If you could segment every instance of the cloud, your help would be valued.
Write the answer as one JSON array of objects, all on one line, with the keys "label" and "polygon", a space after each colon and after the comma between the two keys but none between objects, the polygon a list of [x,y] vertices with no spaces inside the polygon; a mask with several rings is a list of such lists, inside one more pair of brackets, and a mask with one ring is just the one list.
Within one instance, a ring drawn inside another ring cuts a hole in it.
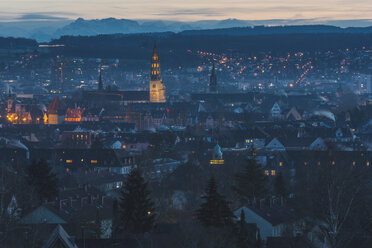
[{"label": "cloud", "polygon": [[61,12],[56,13],[52,12],[41,12],[37,13],[25,13],[18,17],[17,20],[69,20],[70,18],[64,16],[70,16],[74,15],[73,13]]},{"label": "cloud", "polygon": [[226,14],[220,9],[200,8],[196,8],[198,9],[182,9],[170,10],[166,12],[160,13],[155,13],[152,15],[163,16],[182,16],[186,15],[187,16],[191,16],[195,15],[198,16],[202,15],[205,16],[222,16]]}]

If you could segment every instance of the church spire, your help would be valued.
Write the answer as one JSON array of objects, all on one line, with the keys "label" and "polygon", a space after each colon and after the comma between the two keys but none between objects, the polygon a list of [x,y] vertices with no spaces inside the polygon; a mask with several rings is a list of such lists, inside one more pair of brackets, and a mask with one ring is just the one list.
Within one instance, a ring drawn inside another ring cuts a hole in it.
[{"label": "church spire", "polygon": [[158,57],[157,52],[157,48],[156,41],[154,41],[153,55],[154,56]]},{"label": "church spire", "polygon": [[99,91],[102,91],[103,89],[102,73],[102,71],[100,67],[99,73],[98,88]]},{"label": "church spire", "polygon": [[160,67],[160,63],[157,51],[156,41],[154,44],[153,53],[151,61],[151,76],[150,74],[151,80],[161,80]]},{"label": "church spire", "polygon": [[209,88],[210,92],[216,92],[217,90],[217,79],[215,67],[215,64],[213,63],[210,79]]}]

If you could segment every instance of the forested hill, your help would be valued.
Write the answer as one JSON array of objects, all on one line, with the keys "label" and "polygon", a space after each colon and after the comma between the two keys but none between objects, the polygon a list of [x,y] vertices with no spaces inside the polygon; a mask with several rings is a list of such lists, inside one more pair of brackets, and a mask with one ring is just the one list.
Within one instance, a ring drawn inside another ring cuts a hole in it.
[{"label": "forested hill", "polygon": [[0,37],[0,49],[36,49],[38,45],[38,44],[35,40],[23,38],[14,38],[10,37],[6,38]]},{"label": "forested hill", "polygon": [[[281,55],[290,52],[299,52],[332,51],[342,49],[363,48],[372,49],[372,28],[350,28],[344,29],[331,26],[290,26],[286,27],[271,27],[237,28],[196,31],[187,31],[179,33],[168,32],[160,33],[134,34],[115,34],[91,36],[64,36],[49,43],[54,44],[63,44],[64,47],[49,49],[48,53],[53,56],[60,55],[79,57],[112,58],[135,60],[147,60],[152,51],[153,45],[156,39],[163,63],[190,63],[197,57],[192,55],[197,51],[224,53],[228,52],[251,55],[256,55],[261,52],[269,52],[275,55]],[[13,38],[0,38],[0,49],[37,48],[38,44],[35,40]],[[238,32],[240,35],[233,34]]]},{"label": "forested hill", "polygon": [[160,33],[155,34],[129,35],[104,35],[88,37],[80,37],[66,36],[52,42],[65,45],[61,52],[66,55],[89,57],[139,59],[148,59],[153,47],[155,39],[158,44],[158,49],[161,56],[162,60],[170,63],[193,57],[185,55],[193,54],[197,51],[224,53],[229,52],[237,52],[241,54],[256,54],[260,52],[270,52],[274,55],[278,55],[285,54],[289,52],[299,52],[331,51],[349,48],[349,49],[366,47],[370,49],[372,45],[372,34],[356,34],[334,33],[329,34],[325,33],[319,34],[283,34],[261,35],[238,36],[222,35],[189,35],[169,33]]}]

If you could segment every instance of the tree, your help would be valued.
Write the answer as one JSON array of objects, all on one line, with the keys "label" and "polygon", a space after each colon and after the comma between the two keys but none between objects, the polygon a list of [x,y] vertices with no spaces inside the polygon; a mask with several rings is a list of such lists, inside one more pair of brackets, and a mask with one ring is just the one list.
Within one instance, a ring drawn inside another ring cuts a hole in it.
[{"label": "tree", "polygon": [[236,175],[236,183],[233,189],[241,196],[243,200],[250,200],[255,197],[262,197],[266,195],[267,189],[267,178],[264,174],[260,165],[256,161],[254,157],[248,160],[246,165],[242,173]]},{"label": "tree", "polygon": [[197,219],[201,222],[203,226],[210,227],[223,227],[227,225],[231,225],[233,222],[232,220],[234,216],[231,210],[228,205],[228,203],[224,197],[220,195],[217,191],[217,186],[214,177],[211,177],[206,189],[206,194],[202,198],[204,201],[196,212]]},{"label": "tree", "polygon": [[116,198],[114,198],[112,206],[113,216],[111,232],[111,236],[113,239],[117,238],[119,232],[118,228],[119,230],[119,206],[118,202]]},{"label": "tree", "polygon": [[249,241],[248,240],[248,233],[247,226],[245,220],[245,214],[243,210],[241,210],[241,214],[240,219],[238,224],[237,241],[237,246],[240,248],[247,248],[248,246]]},{"label": "tree", "polygon": [[44,200],[51,200],[58,195],[58,186],[57,188],[58,180],[56,176],[57,175],[52,172],[52,168],[47,164],[45,160],[40,160],[39,162],[33,161],[31,165],[27,168],[27,180],[29,184],[35,191],[38,199],[40,203]]},{"label": "tree", "polygon": [[141,173],[138,169],[133,169],[129,175],[127,179],[121,192],[121,196],[119,206],[119,217],[120,219],[117,223],[119,232],[126,234],[143,234],[152,231],[154,227],[155,222],[154,205],[149,196],[150,192],[147,188],[147,184],[144,179]]},{"label": "tree", "polygon": [[322,242],[329,247],[349,247],[354,237],[358,234],[362,234],[361,223],[366,219],[371,218],[371,214],[364,210],[370,208],[372,193],[370,189],[369,168],[366,166],[354,166],[346,162],[348,160],[340,158],[337,160],[334,154],[330,154],[321,162],[325,166],[308,167],[304,172],[304,177],[299,180],[296,186],[296,195],[300,204],[301,209],[309,216],[307,225],[311,228],[316,228],[319,230],[314,237],[315,242]]},{"label": "tree", "polygon": [[242,209],[241,212],[240,219],[237,225],[237,246],[238,248],[242,248],[255,247],[257,240],[256,238],[258,230],[256,226],[253,230],[253,228],[248,226],[245,220],[245,213]]},{"label": "tree", "polygon": [[285,183],[283,179],[283,176],[281,172],[280,171],[275,179],[274,186],[275,195],[276,194],[285,197],[287,196],[287,191]]}]

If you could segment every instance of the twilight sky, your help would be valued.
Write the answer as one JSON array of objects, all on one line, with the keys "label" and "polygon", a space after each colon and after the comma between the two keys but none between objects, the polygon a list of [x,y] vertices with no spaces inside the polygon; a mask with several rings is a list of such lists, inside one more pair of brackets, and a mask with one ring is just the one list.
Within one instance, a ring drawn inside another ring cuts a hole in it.
[{"label": "twilight sky", "polygon": [[0,21],[33,20],[53,20],[74,19],[81,17],[88,19],[98,19],[110,17],[133,19],[152,19],[193,21],[197,20],[234,18],[248,20],[285,19],[310,19],[329,20],[360,19],[372,19],[372,0],[310,0],[306,1],[300,0],[186,0],[0,0]]}]

